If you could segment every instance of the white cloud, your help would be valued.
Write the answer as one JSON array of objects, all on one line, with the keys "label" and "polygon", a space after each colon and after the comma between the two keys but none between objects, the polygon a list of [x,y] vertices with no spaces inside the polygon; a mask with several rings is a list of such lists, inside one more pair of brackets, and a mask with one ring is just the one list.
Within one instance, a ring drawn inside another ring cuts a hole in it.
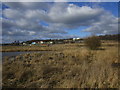
[{"label": "white cloud", "polygon": [[99,22],[93,23],[91,27],[84,30],[82,31],[92,32],[90,33],[97,34],[114,34],[118,33],[118,18],[112,15],[111,13],[105,12],[102,16],[101,14],[100,21]]},{"label": "white cloud", "polygon": [[86,6],[84,6],[80,7],[73,4],[67,4],[69,5],[64,4],[60,3],[62,4],[58,4],[58,3],[54,5],[50,10],[48,14],[49,17],[51,21],[55,23],[58,23],[69,24],[67,25],[72,24],[78,24],[79,26],[82,25],[86,25],[91,24],[88,22],[96,21],[96,17],[97,19],[103,11],[103,9],[99,8],[93,8]]},{"label": "white cloud", "polygon": [[7,9],[3,10],[3,15],[8,18],[13,19],[22,18],[23,17],[23,13],[20,11],[13,9]]},{"label": "white cloud", "polygon": [[[24,2],[8,3],[9,2],[5,3],[9,8],[3,10],[3,15],[7,18],[3,18],[2,22],[3,28],[3,36],[12,37],[10,38],[14,40],[16,39],[21,40],[25,38],[30,37],[34,39],[37,38],[59,38],[74,37],[78,37],[74,35],[69,35],[67,30],[78,28],[81,26],[90,26],[86,29],[82,31],[90,32],[96,34],[110,34],[117,33],[118,18],[114,16],[110,13],[102,8],[85,6],[81,6],[81,7],[74,4],[62,3],[31,3]],[[43,21],[46,22],[48,25],[41,24],[39,23]],[[34,35],[34,37],[31,36]]]},{"label": "white cloud", "polygon": [[45,2],[5,2],[4,4],[6,5],[12,9],[24,10],[28,10],[28,9],[32,10],[39,9],[44,9],[48,10],[51,6],[49,3]]}]

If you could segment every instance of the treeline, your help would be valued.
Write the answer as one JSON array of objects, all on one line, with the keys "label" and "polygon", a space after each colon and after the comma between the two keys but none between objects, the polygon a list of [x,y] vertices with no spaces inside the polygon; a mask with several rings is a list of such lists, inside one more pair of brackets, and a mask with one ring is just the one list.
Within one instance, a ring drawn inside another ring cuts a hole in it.
[{"label": "treeline", "polygon": [[[73,41],[73,38],[70,38],[66,39],[51,39],[41,40],[43,39],[39,40],[31,40],[23,42],[21,43],[25,43],[30,44],[33,42],[38,42],[42,41],[47,42],[52,41],[53,43],[58,42],[63,42],[67,40],[69,41]],[[75,41],[84,40],[82,38]]]},{"label": "treeline", "polygon": [[21,43],[31,44],[33,42],[39,42],[41,40],[28,40],[30,41],[25,41]]},{"label": "treeline", "polygon": [[[41,41],[48,42],[49,41],[56,42],[60,41],[59,42],[61,41],[62,42],[66,40],[71,40],[72,42],[73,38],[68,38],[70,39],[54,39],[40,40],[34,40],[24,41],[20,43],[19,41],[15,41],[11,43],[5,43],[0,45],[22,45],[22,43],[31,44],[33,42],[37,42]],[[120,41],[120,34],[115,34],[113,35],[102,35],[98,36],[100,40],[109,40]],[[78,39],[78,41],[81,40],[85,41],[84,40],[84,38],[80,38],[82,39]]]},{"label": "treeline", "polygon": [[111,40],[120,41],[120,34],[115,34],[113,35],[101,35],[98,37],[102,40]]},{"label": "treeline", "polygon": [[[120,34],[115,34],[113,35],[103,35],[97,36],[101,39],[99,40],[109,40],[120,41],[120,37],[119,39],[120,35]],[[42,41],[46,42],[51,41],[55,42],[59,41],[63,42],[65,40],[73,40],[73,38],[70,38],[66,39],[54,39],[40,40],[33,40],[25,41],[25,43],[30,44],[33,42],[37,42]],[[84,38],[80,38],[82,39],[78,39],[80,40],[84,40]]]}]

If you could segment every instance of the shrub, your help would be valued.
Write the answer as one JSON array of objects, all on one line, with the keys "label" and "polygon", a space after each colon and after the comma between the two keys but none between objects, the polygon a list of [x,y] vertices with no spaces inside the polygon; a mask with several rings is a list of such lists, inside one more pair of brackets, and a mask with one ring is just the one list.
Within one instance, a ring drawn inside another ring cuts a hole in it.
[{"label": "shrub", "polygon": [[101,42],[99,38],[100,37],[94,36],[90,37],[86,39],[85,38],[85,43],[87,47],[93,50],[97,49],[101,46]]}]

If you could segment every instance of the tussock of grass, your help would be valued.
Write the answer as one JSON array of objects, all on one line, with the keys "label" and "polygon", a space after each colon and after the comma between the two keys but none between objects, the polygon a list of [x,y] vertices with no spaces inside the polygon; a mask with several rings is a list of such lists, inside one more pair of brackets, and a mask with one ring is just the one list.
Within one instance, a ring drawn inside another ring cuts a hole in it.
[{"label": "tussock of grass", "polygon": [[3,87],[28,87],[47,88],[118,88],[118,67],[113,67],[111,63],[118,62],[118,48],[116,47],[105,48],[105,50],[89,50],[85,48],[80,48],[76,47],[73,49],[64,49],[58,52],[44,53],[34,53],[16,56],[15,59],[16,60],[10,60],[10,58],[6,58],[4,61],[3,66]]}]

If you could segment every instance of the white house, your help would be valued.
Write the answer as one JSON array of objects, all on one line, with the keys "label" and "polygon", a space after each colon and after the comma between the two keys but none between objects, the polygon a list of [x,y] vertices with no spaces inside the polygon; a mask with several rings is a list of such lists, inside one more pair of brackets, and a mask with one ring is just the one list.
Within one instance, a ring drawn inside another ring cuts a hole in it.
[{"label": "white house", "polygon": [[73,41],[81,39],[79,38],[73,38]]},{"label": "white house", "polygon": [[40,44],[43,44],[45,42],[41,41],[40,40]]},{"label": "white house", "polygon": [[25,43],[23,43],[23,45],[28,45]]},{"label": "white house", "polygon": [[35,42],[30,43],[33,45],[34,45],[37,43]]},{"label": "white house", "polygon": [[53,44],[53,42],[51,41],[48,43]]}]

